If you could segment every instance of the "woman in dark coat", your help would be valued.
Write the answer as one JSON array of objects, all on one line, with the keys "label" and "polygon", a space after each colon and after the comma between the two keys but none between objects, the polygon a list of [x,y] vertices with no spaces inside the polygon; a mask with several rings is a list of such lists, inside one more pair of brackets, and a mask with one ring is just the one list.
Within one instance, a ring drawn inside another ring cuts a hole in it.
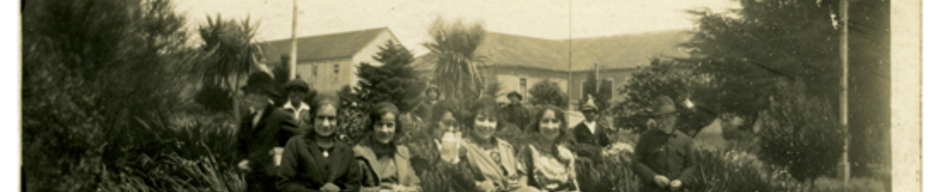
[{"label": "woman in dark coat", "polygon": [[460,146],[461,140],[460,124],[457,119],[458,115],[456,105],[450,102],[441,102],[432,108],[427,124],[427,130],[420,132],[416,136],[414,141],[409,144],[413,157],[411,160],[416,173],[425,179],[421,181],[429,186],[440,187],[435,189],[423,189],[426,191],[437,191],[464,192],[477,191],[469,163],[465,158],[461,158],[459,154],[463,151]]},{"label": "woman in dark coat", "polygon": [[402,132],[398,108],[391,103],[387,102],[382,102],[375,105],[369,116],[370,122],[369,127],[372,131],[371,135],[358,143],[353,149],[360,165],[363,171],[363,192],[387,190],[406,192],[417,192],[421,191],[420,180],[415,173],[410,163],[411,155],[407,147],[399,145],[395,142],[396,137]]},{"label": "woman in dark coat", "polygon": [[288,192],[320,191],[325,192],[352,192],[360,190],[361,180],[361,171],[355,159],[353,150],[337,138],[335,132],[338,128],[337,121],[339,117],[338,102],[335,98],[321,97],[314,102],[313,125],[313,130],[302,136],[298,136],[290,139],[283,153],[283,159],[278,171],[278,190]]}]

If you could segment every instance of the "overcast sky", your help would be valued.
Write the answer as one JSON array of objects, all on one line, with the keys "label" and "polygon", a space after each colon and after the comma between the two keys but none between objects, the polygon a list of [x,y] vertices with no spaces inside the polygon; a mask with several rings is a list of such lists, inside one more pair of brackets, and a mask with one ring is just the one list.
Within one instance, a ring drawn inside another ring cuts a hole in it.
[{"label": "overcast sky", "polygon": [[[720,13],[739,6],[732,0],[551,0],[474,0],[470,1],[438,0],[298,0],[298,37],[381,27],[389,27],[404,45],[419,54],[427,51],[419,44],[428,40],[427,29],[434,18],[439,16],[449,20],[461,18],[467,21],[482,21],[486,30],[549,39],[565,39],[571,36],[575,38],[635,33],[673,29],[691,29],[694,25],[692,18],[685,10],[703,8],[709,8]],[[292,0],[176,0],[176,9],[186,14],[189,19],[188,25],[193,29],[206,22],[206,16],[220,14],[225,18],[243,19],[250,16],[253,21],[261,21],[258,41],[290,38]]]}]

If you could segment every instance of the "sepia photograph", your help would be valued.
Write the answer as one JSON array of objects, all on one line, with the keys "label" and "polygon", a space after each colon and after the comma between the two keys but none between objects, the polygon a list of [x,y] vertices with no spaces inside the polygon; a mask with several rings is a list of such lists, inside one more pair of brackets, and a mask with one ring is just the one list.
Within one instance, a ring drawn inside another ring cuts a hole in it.
[{"label": "sepia photograph", "polygon": [[[854,192],[921,191],[920,140],[899,144],[897,138],[920,138],[920,118],[901,111],[919,111],[921,85],[895,79],[921,77],[897,74],[920,74],[920,33],[913,37],[918,44],[896,48],[897,25],[897,8],[921,10],[907,2],[880,0],[526,0],[511,1],[373,0],[318,1],[304,0],[22,0],[19,7],[20,138],[19,191],[227,191],[412,192],[735,192],[739,191]],[[897,183],[899,171],[916,170],[915,180],[905,182]],[[899,98],[915,98],[916,106],[897,104]],[[895,55],[901,50],[918,52],[913,58]],[[898,158],[898,151],[915,159]]]}]

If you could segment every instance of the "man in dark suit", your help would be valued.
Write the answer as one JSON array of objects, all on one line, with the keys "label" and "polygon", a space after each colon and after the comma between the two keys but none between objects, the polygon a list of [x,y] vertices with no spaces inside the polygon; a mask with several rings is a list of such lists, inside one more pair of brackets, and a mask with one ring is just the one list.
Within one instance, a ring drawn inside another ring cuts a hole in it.
[{"label": "man in dark suit", "polygon": [[576,151],[580,157],[598,158],[603,148],[611,144],[606,132],[609,130],[606,125],[601,124],[596,121],[598,109],[591,99],[582,104],[580,109],[585,119],[585,120],[578,124],[573,130],[576,141],[577,149]]},{"label": "man in dark suit", "polygon": [[571,150],[577,153],[579,157],[578,166],[578,181],[582,191],[596,191],[601,192],[608,191],[612,191],[610,178],[595,177],[589,172],[593,169],[594,163],[602,162],[602,152],[605,147],[611,144],[606,132],[608,131],[607,126],[597,122],[597,117],[598,109],[594,103],[592,98],[589,97],[587,101],[581,105],[580,109],[585,119],[574,128],[573,133],[575,142],[571,148]]},{"label": "man in dark suit", "polygon": [[521,130],[528,126],[530,122],[530,112],[526,107],[521,104],[522,95],[515,91],[513,91],[506,96],[510,100],[510,104],[503,108],[502,108],[500,113],[502,117],[502,122],[512,123],[517,128]]},{"label": "man in dark suit", "polygon": [[654,102],[654,110],[652,115],[656,122],[656,129],[647,130],[641,136],[636,145],[633,169],[641,181],[641,191],[660,191],[664,192],[671,191],[678,191],[684,189],[686,185],[694,180],[693,170],[696,165],[695,155],[692,151],[692,139],[680,131],[676,130],[676,124],[679,114],[674,103],[671,98],[664,96],[658,96]]},{"label": "man in dark suit", "polygon": [[274,105],[274,99],[279,98],[280,94],[272,77],[266,73],[256,72],[249,76],[246,86],[242,87],[247,105],[250,107],[251,114],[242,118],[237,135],[238,141],[237,145],[238,152],[237,156],[240,161],[237,167],[246,172],[245,177],[248,191],[276,191],[276,168],[279,164],[279,157],[288,140],[295,135],[302,135],[304,131],[296,126],[291,114]]}]

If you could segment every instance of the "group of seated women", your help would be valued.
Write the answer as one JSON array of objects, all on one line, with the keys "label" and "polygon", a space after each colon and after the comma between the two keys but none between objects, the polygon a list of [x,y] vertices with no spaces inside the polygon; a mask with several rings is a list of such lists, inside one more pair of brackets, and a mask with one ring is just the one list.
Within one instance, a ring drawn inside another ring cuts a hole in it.
[{"label": "group of seated women", "polygon": [[[430,118],[424,121],[429,125],[424,137],[413,138],[407,145],[399,142],[402,131],[400,112],[395,105],[385,102],[375,104],[369,115],[371,133],[351,147],[337,139],[338,118],[342,118],[337,99],[322,97],[313,103],[312,118],[312,130],[304,135],[291,138],[286,144],[278,170],[277,188],[281,191],[318,191],[329,192],[352,191],[422,191],[418,174],[439,174],[450,181],[440,183],[450,191],[482,191],[486,192],[535,191],[579,191],[576,179],[575,156],[564,144],[566,122],[562,110],[553,107],[541,108],[527,129],[539,137],[525,146],[514,146],[508,142],[494,136],[498,128],[498,105],[493,98],[483,98],[476,101],[463,119],[454,105],[442,104],[434,106]],[[419,150],[409,151],[409,146]]]}]

